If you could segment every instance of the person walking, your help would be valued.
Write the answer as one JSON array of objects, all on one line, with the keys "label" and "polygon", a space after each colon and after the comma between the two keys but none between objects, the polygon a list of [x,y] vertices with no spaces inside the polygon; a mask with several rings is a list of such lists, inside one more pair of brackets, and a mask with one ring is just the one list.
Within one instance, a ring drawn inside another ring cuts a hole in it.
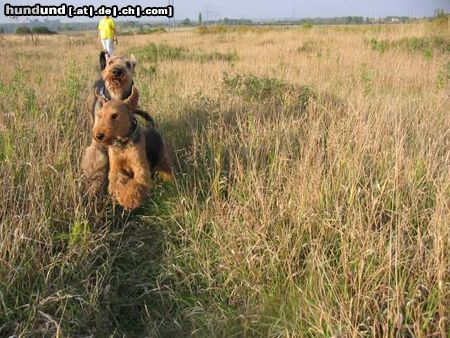
[{"label": "person walking", "polygon": [[99,34],[98,37],[98,42],[102,41],[101,42],[105,51],[106,55],[106,59],[109,59],[113,55],[114,49],[114,40],[117,44],[117,37],[115,25],[113,19],[106,15],[103,19],[101,19],[98,25]]}]

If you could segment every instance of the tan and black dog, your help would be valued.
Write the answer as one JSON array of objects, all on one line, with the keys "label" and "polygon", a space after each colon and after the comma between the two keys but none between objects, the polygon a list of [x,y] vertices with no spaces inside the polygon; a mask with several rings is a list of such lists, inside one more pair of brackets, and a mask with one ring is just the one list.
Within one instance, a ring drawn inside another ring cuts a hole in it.
[{"label": "tan and black dog", "polygon": [[115,56],[106,61],[105,53],[103,50],[99,56],[99,68],[100,66],[101,77],[94,83],[92,91],[87,100],[87,105],[91,120],[93,122],[96,109],[99,109],[99,103],[97,97],[96,92],[100,94],[105,100],[116,99],[126,99],[131,93],[133,82],[133,76],[137,61],[133,55],[129,58]]},{"label": "tan and black dog", "polygon": [[[159,133],[152,127],[144,128],[139,126],[134,114],[139,96],[137,89],[133,86],[131,95],[126,100],[115,99],[106,101],[100,94],[98,99],[103,106],[96,112],[93,130],[93,136],[96,142],[108,149],[109,167],[109,181],[108,190],[111,195],[117,199],[118,203],[128,210],[137,209],[149,192],[151,185],[151,179],[156,175],[165,180],[171,180],[173,176],[165,144]],[[90,165],[98,165],[95,157]],[[87,157],[86,164],[91,160]]]}]

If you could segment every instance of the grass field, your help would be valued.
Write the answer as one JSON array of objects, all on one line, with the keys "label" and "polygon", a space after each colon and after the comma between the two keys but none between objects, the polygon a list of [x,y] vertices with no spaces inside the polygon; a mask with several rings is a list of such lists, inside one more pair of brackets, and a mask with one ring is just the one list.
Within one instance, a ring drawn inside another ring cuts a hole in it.
[{"label": "grass field", "polygon": [[154,115],[160,130],[170,145],[177,178],[173,184],[157,183],[143,209],[128,215],[107,197],[91,201],[84,195],[79,163],[83,150],[90,142],[90,126],[83,103],[96,76],[99,48],[92,33],[42,37],[27,45],[25,37],[0,35],[0,336],[45,337],[173,337],[177,336],[224,337],[450,337],[450,25],[439,27],[426,22],[413,25],[206,29],[121,37],[117,52],[126,55],[135,54],[138,60],[135,81],[141,93],[140,105]]}]

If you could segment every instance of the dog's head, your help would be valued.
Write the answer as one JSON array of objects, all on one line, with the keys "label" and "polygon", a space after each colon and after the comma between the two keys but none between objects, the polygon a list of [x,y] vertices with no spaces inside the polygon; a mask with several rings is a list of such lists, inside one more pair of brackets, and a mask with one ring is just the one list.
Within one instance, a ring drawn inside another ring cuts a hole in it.
[{"label": "dog's head", "polygon": [[[117,98],[119,99],[130,90],[133,82],[132,79],[137,62],[136,58],[132,55],[130,58],[124,57],[114,56],[104,61],[104,68],[102,71],[102,77],[105,83],[106,88],[109,92],[113,98]],[[102,60],[101,62],[100,62],[102,67]]]},{"label": "dog's head", "polygon": [[106,100],[101,96],[97,95],[98,99],[102,103],[102,107],[96,112],[93,129],[93,136],[96,141],[107,146],[115,143],[115,141],[125,138],[129,135],[130,130],[135,122],[133,113],[137,106],[139,95],[138,90],[133,86],[131,94],[126,100]]}]

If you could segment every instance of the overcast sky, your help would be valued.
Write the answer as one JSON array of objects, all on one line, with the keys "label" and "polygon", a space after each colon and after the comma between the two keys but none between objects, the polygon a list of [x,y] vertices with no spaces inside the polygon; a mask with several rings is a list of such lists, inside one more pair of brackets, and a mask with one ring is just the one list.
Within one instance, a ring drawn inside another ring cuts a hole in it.
[{"label": "overcast sky", "polygon": [[[183,19],[187,17],[196,20],[200,11],[205,15],[208,8],[211,20],[225,17],[234,18],[259,18],[263,19],[315,17],[346,16],[358,16],[381,17],[390,15],[423,16],[432,16],[435,8],[440,8],[450,12],[450,0],[225,0],[175,0],[175,13],[176,19]],[[139,4],[143,6],[159,6],[168,4],[168,0],[149,0],[145,1],[131,0],[110,0],[106,1],[98,0],[63,0],[59,1],[49,0],[35,0],[43,5],[56,5],[63,3],[79,6],[87,4],[100,5],[117,5],[122,6],[130,4]],[[35,1],[17,0],[1,0],[0,17],[1,22],[10,22],[4,15],[4,1],[13,5],[32,5]],[[76,18],[72,21],[85,21]],[[70,19],[62,19],[67,22]]]}]

